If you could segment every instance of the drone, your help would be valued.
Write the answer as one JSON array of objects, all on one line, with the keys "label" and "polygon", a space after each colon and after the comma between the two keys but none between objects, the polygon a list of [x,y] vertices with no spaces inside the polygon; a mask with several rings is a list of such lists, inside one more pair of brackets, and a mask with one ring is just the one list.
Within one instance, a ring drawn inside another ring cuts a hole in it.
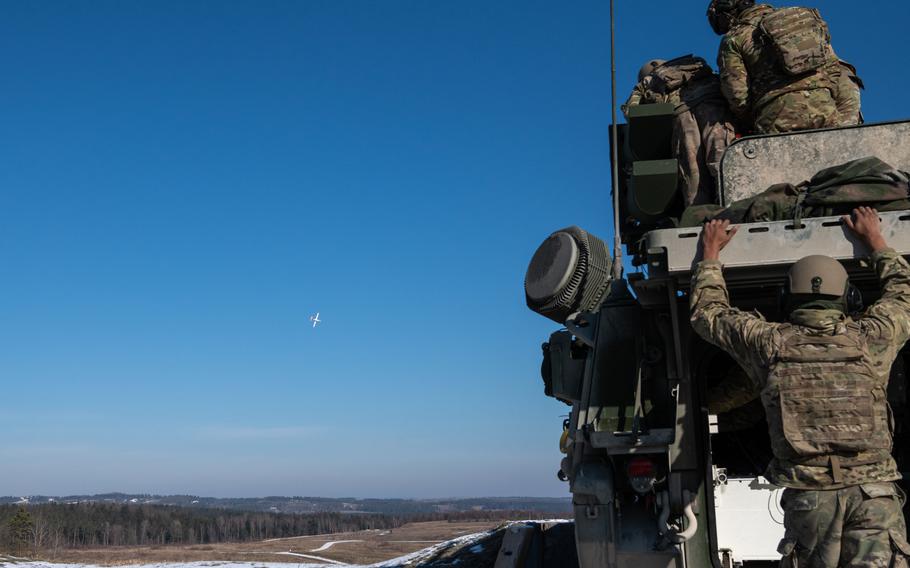
[{"label": "drone", "polygon": [[317,325],[317,324],[322,322],[323,321],[319,319],[319,312],[317,312],[317,313],[309,318],[313,323],[313,327],[314,329]]}]

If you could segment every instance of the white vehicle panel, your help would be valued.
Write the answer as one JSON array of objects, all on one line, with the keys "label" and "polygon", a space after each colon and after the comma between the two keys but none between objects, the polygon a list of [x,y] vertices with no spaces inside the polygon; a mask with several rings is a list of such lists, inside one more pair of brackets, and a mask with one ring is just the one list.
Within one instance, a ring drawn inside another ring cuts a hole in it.
[{"label": "white vehicle panel", "polygon": [[762,477],[739,479],[728,479],[714,488],[717,534],[719,551],[732,550],[732,560],[736,562],[781,559],[776,549],[784,534],[783,516],[780,500],[783,489],[770,483]]}]

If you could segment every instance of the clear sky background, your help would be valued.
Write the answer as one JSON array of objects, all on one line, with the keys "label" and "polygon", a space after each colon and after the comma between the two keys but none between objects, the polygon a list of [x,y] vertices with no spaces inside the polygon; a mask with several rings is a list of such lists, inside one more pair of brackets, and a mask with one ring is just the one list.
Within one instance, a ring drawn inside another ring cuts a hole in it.
[{"label": "clear sky background", "polygon": [[[563,405],[542,393],[539,345],[556,326],[525,308],[521,281],[534,248],[552,231],[575,223],[609,240],[609,20],[606,0],[565,3],[533,1],[94,1],[4,2],[0,19],[0,154],[0,376],[2,383],[0,494],[57,494],[117,491],[237,496],[284,495],[406,497],[569,494],[556,477]],[[906,3],[813,2],[829,21],[838,53],[857,65],[867,84],[863,108],[869,121],[907,118]],[[714,61],[718,40],[705,21],[703,2],[618,2],[619,97],[625,98],[643,61],[694,52]],[[324,323],[313,330],[307,318],[318,310]]]}]

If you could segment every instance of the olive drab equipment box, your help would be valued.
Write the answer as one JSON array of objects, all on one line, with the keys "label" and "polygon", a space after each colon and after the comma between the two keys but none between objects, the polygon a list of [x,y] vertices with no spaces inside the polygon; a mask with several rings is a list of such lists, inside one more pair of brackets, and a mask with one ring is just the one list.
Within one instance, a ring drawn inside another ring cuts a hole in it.
[{"label": "olive drab equipment box", "polygon": [[790,75],[801,75],[820,68],[832,60],[829,29],[816,9],[796,7],[778,9],[764,17],[760,24],[760,28],[772,46],[782,69]]},{"label": "olive drab equipment box", "polygon": [[628,153],[631,157],[631,175],[628,180],[625,207],[629,215],[641,220],[656,221],[665,216],[679,199],[678,190],[678,160],[673,157],[671,143],[676,110],[671,103],[660,103],[645,105],[635,105],[629,109],[629,124],[628,135],[625,139]]},{"label": "olive drab equipment box", "polygon": [[543,361],[541,371],[545,386],[545,394],[570,404],[581,400],[585,359],[584,354],[575,344],[573,335],[567,331],[557,331],[551,335],[549,341],[542,345],[543,355]]}]

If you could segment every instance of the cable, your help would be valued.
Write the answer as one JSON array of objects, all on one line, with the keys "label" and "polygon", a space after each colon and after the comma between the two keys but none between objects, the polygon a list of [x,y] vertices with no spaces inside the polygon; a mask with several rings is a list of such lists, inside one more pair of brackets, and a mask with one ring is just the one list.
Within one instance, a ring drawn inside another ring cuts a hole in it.
[{"label": "cable", "polygon": [[611,115],[612,119],[611,140],[612,183],[614,223],[614,252],[612,276],[615,281],[621,279],[623,270],[622,261],[622,246],[621,242],[619,208],[618,157],[618,133],[616,107],[616,81],[615,32],[615,0],[610,0],[611,52]]},{"label": "cable", "polygon": [[[775,498],[782,489],[778,488],[771,491],[768,498],[767,508],[772,521],[779,525],[784,525],[783,521],[785,514],[781,506],[779,500]],[[779,514],[781,520],[779,521],[775,514],[775,512]],[[772,502],[775,504],[776,511],[772,509]]]}]

